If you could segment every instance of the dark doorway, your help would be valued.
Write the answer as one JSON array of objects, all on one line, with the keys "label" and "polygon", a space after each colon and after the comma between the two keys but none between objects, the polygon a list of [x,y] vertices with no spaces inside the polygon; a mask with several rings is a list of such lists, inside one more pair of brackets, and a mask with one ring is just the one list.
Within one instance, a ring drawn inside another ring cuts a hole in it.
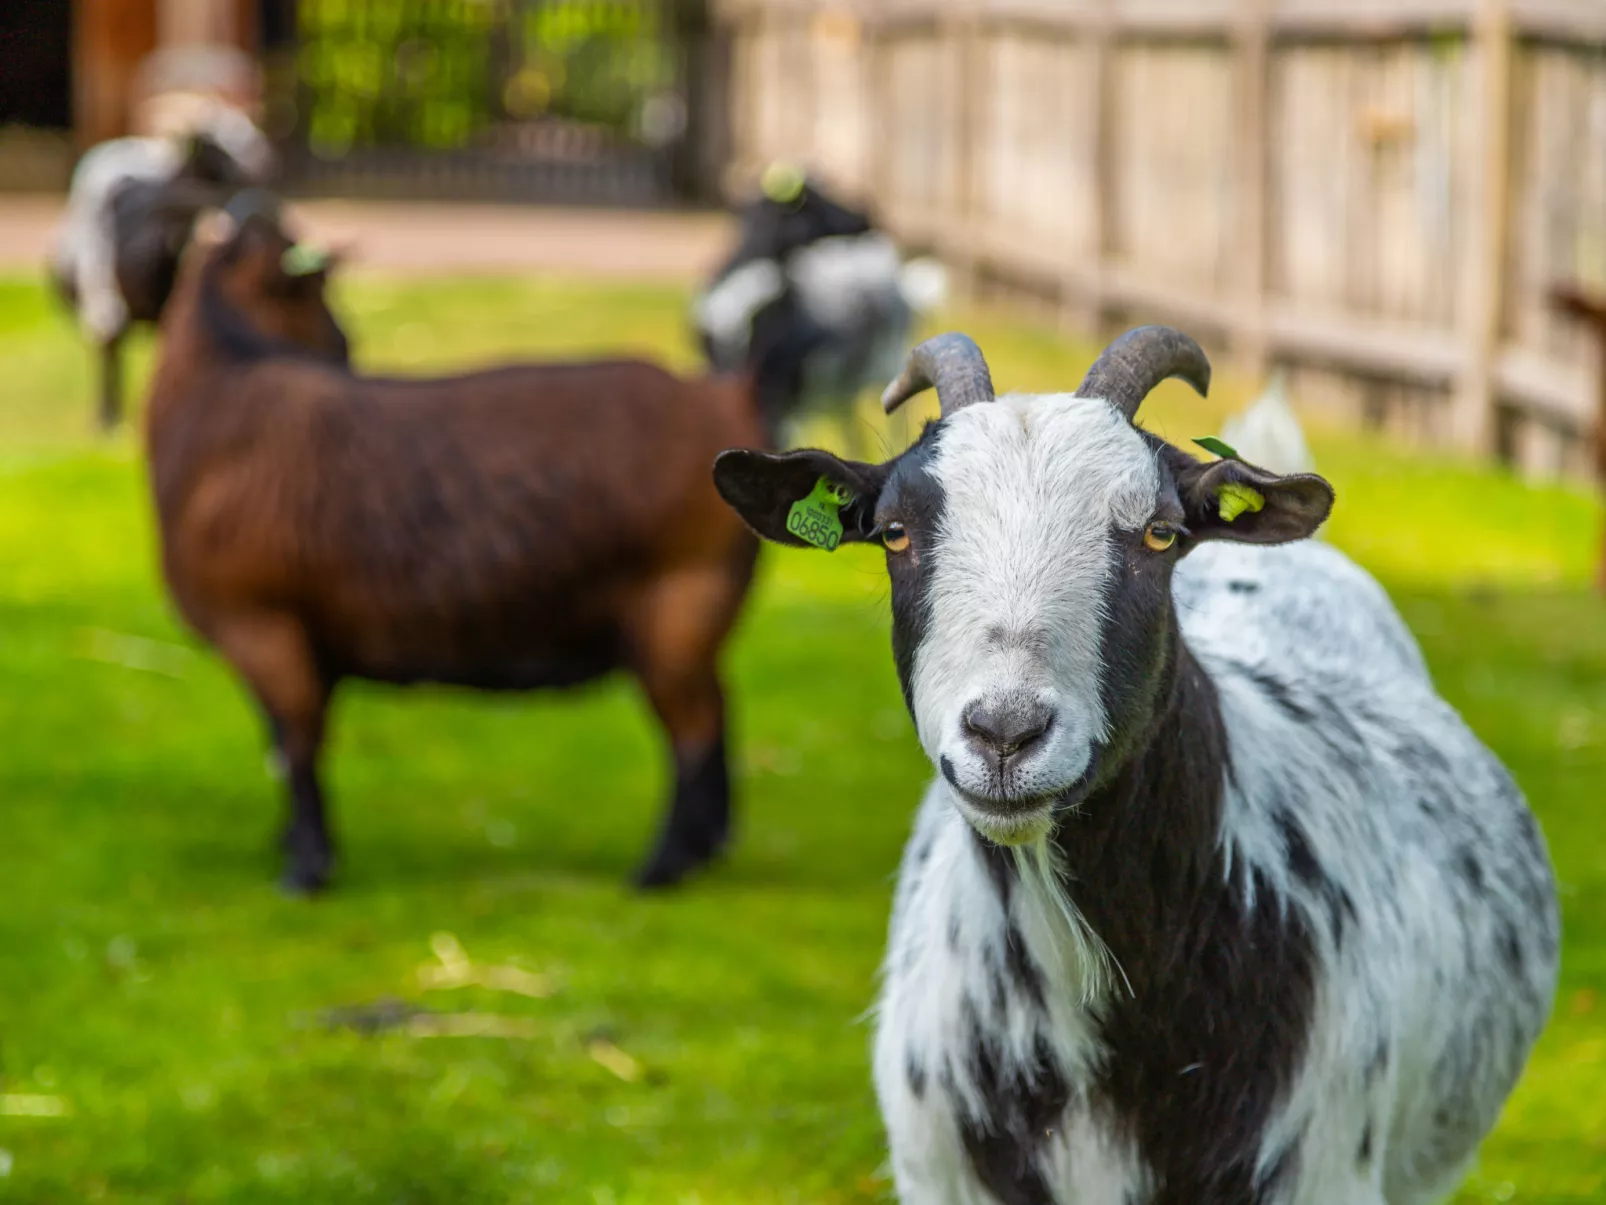
[{"label": "dark doorway", "polygon": [[19,124],[43,129],[69,130],[72,123],[71,53],[72,39],[72,5],[65,0],[5,0],[0,5],[0,119],[0,125]]}]

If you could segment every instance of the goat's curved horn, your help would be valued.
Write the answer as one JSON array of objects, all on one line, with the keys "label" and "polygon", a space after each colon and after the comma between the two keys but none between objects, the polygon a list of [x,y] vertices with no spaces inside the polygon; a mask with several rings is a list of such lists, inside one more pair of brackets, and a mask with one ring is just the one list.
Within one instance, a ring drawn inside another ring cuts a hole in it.
[{"label": "goat's curved horn", "polygon": [[908,399],[933,386],[937,389],[942,417],[946,417],[972,404],[993,401],[994,392],[987,364],[978,346],[965,334],[950,332],[926,340],[910,352],[903,369],[882,395],[883,409],[889,414]]},{"label": "goat's curved horn", "polygon": [[1131,421],[1148,393],[1163,380],[1172,377],[1184,378],[1202,397],[1208,393],[1212,369],[1205,354],[1192,338],[1171,327],[1151,325],[1133,329],[1122,335],[1107,347],[1088,371],[1076,393],[1078,397],[1107,399]]}]

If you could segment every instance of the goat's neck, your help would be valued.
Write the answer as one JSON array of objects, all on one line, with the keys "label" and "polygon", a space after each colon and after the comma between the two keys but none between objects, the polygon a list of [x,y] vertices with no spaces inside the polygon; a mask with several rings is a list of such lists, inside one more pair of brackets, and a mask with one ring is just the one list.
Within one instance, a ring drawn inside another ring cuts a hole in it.
[{"label": "goat's neck", "polygon": [[210,317],[209,309],[226,306],[204,271],[198,271],[180,280],[163,315],[161,349],[148,394],[145,423],[151,482],[159,510],[165,520],[172,508],[187,492],[210,449],[237,436],[242,409],[237,403],[240,360]]},{"label": "goat's neck", "polygon": [[161,346],[151,384],[146,415],[147,434],[153,441],[188,408],[206,403],[201,395],[216,392],[204,388],[225,366],[220,352],[201,319],[199,292],[204,285],[197,271],[184,272],[170,298],[161,322]]},{"label": "goat's neck", "polygon": [[1173,620],[1169,656],[1158,690],[1152,720],[1111,777],[1075,810],[1062,816],[1049,840],[1062,891],[1113,956],[1132,991],[1142,995],[1175,962],[1180,943],[1185,943],[1203,893],[1220,885],[1220,827],[1227,766],[1227,745],[1214,684],[1188,650]]}]

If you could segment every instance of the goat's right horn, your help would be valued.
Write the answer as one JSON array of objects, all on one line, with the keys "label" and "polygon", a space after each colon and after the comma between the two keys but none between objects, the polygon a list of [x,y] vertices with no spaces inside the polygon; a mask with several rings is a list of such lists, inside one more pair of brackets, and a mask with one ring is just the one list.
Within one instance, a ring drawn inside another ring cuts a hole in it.
[{"label": "goat's right horn", "polygon": [[1211,377],[1211,368],[1205,353],[1192,338],[1171,327],[1151,325],[1130,329],[1106,348],[1088,371],[1075,395],[1084,398],[1103,398],[1116,407],[1131,421],[1148,393],[1163,380],[1172,377],[1184,378],[1202,397],[1207,394]]},{"label": "goat's right horn", "polygon": [[885,412],[890,413],[907,400],[928,388],[936,387],[943,418],[973,404],[992,401],[995,395],[986,362],[978,346],[965,334],[950,332],[933,337],[920,344],[910,352],[903,369],[881,396]]}]

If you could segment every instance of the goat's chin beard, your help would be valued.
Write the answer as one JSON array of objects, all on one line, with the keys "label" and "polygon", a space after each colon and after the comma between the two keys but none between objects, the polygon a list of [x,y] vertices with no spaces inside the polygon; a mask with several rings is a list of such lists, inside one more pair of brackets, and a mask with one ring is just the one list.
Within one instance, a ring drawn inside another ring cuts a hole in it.
[{"label": "goat's chin beard", "polygon": [[969,824],[982,836],[996,844],[1004,846],[1023,846],[1032,844],[1048,836],[1054,826],[1055,803],[1052,797],[1041,799],[1007,811],[983,810],[965,798],[961,793],[955,792],[956,805]]}]

